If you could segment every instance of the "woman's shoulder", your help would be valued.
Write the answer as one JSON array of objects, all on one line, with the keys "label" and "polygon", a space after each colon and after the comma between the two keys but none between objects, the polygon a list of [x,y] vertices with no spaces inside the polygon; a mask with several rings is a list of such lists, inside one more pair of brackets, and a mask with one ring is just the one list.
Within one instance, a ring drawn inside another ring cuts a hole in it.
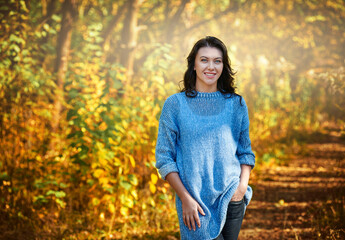
[{"label": "woman's shoulder", "polygon": [[243,96],[240,95],[236,93],[227,93],[223,94],[225,98],[230,100],[231,101],[232,101],[237,104],[241,105],[245,105],[246,104],[244,99]]},{"label": "woman's shoulder", "polygon": [[241,115],[243,113],[247,112],[247,107],[246,102],[243,96],[242,96],[238,94],[232,93],[233,94],[229,94],[229,97],[225,99],[229,102],[229,110],[230,108],[232,112],[236,112],[236,113]]},{"label": "woman's shoulder", "polygon": [[164,103],[163,109],[171,111],[175,111],[179,109],[180,103],[179,99],[181,94],[182,93],[177,93],[173,94],[167,97]]},{"label": "woman's shoulder", "polygon": [[178,104],[180,96],[184,93],[181,92],[180,92],[173,94],[167,97],[167,99],[165,101],[166,104]]}]

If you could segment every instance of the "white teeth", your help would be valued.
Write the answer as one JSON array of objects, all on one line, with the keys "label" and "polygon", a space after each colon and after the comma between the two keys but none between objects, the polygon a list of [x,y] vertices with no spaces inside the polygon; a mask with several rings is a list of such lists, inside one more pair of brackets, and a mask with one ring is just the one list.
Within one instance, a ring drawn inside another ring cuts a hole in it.
[{"label": "white teeth", "polygon": [[212,76],[216,74],[210,73],[204,73],[208,76]]}]

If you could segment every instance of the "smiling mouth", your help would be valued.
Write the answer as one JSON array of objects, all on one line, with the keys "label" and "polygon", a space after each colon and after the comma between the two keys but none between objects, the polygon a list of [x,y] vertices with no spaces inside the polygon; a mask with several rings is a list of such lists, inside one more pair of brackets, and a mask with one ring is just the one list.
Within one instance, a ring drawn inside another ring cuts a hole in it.
[{"label": "smiling mouth", "polygon": [[205,73],[206,76],[215,76],[217,74],[215,73]]}]

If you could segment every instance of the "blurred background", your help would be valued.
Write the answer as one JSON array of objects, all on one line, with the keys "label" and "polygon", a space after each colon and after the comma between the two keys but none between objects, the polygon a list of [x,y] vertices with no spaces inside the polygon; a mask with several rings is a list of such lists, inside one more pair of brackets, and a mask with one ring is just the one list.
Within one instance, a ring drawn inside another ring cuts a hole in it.
[{"label": "blurred background", "polygon": [[154,151],[161,108],[166,98],[180,90],[179,85],[187,66],[186,57],[197,39],[210,35],[220,38],[228,47],[232,66],[236,72],[236,91],[245,98],[249,109],[251,140],[257,163],[252,173],[251,181],[254,191],[253,201],[248,207],[240,239],[344,239],[345,173],[345,6],[344,0],[265,0],[261,1],[245,0],[99,0],[7,0],[1,0],[0,12],[0,239],[180,239],[174,200],[174,193],[167,183],[161,180],[155,168]]}]

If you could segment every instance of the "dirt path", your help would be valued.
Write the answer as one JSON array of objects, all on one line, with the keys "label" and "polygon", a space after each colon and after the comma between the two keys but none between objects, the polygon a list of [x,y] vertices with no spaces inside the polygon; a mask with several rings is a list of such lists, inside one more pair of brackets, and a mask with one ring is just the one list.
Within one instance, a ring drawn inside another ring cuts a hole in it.
[{"label": "dirt path", "polygon": [[332,229],[332,225],[339,217],[339,212],[343,211],[341,217],[344,217],[345,187],[345,142],[341,141],[337,138],[331,136],[327,141],[307,144],[303,154],[296,157],[287,162],[285,166],[263,169],[258,180],[253,187],[254,189],[254,195],[252,201],[248,207],[239,238],[240,240],[251,239],[261,240],[286,239],[345,239],[345,234],[344,229],[339,229],[335,231]]}]

